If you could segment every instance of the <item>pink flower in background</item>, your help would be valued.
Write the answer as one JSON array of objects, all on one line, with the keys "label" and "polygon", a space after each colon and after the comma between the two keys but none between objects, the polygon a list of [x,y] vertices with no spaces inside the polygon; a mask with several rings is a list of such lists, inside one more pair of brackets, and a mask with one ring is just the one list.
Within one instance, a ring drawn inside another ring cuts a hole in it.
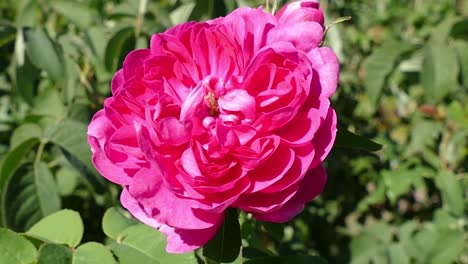
[{"label": "pink flower in background", "polygon": [[175,26],[164,33],[152,35],[149,49],[136,50],[127,55],[122,69],[117,72],[112,81],[112,96],[105,101],[103,109],[96,113],[88,129],[88,140],[93,152],[93,161],[98,171],[109,180],[123,186],[121,203],[139,220],[162,231],[168,237],[167,252],[186,252],[200,247],[213,237],[223,220],[225,210],[231,206],[250,213],[259,220],[278,222],[289,221],[301,211],[305,204],[321,192],[326,181],[326,173],[321,164],[333,145],[336,133],[336,116],[328,100],[337,87],[339,66],[336,56],[329,48],[319,46],[323,37],[323,14],[316,0],[294,2],[286,6],[274,16],[260,9],[239,8],[227,16],[201,23],[191,22]]}]

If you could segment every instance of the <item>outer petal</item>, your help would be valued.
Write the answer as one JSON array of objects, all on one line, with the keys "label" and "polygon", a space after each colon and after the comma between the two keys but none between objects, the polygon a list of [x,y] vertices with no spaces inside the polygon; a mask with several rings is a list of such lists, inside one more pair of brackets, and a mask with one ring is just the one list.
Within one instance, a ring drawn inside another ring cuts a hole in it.
[{"label": "outer petal", "polygon": [[299,188],[294,196],[285,204],[279,209],[275,211],[267,213],[254,213],[253,216],[258,219],[263,221],[280,222],[285,222],[289,221],[303,210],[304,204],[310,201],[320,193],[323,189],[325,185],[327,177],[325,169],[320,165],[309,171],[299,184]]},{"label": "outer petal", "polygon": [[130,195],[127,189],[124,188],[121,195],[121,199],[122,205],[130,211],[137,219],[146,224],[160,230],[162,232],[167,236],[167,242],[166,251],[172,253],[184,253],[189,252],[198,248],[205,244],[215,235],[217,230],[222,222],[222,217],[216,225],[206,229],[189,230],[181,229],[177,229],[164,224],[159,223],[157,220],[147,215],[137,200]]},{"label": "outer petal", "polygon": [[316,150],[315,156],[313,161],[311,167],[315,167],[325,159],[331,150],[333,145],[335,141],[337,130],[337,117],[335,111],[331,108],[329,108],[327,117],[323,123],[320,128],[314,136],[312,143]]},{"label": "outer petal", "polygon": [[298,49],[307,52],[314,48],[317,48],[321,42],[323,38],[323,29],[321,25],[315,22],[307,21],[305,22],[295,23],[281,24],[270,31],[268,35],[268,44],[275,42],[282,41],[286,41],[290,42]]},{"label": "outer petal", "polygon": [[278,20],[279,24],[294,23],[306,21],[313,21],[323,25],[324,20],[323,12],[319,8],[319,4],[317,0],[304,0],[300,1],[293,2],[285,6],[278,12],[276,16]]},{"label": "outer petal", "polygon": [[[335,54],[331,49],[326,47],[314,49],[308,53],[308,57],[312,64],[314,69],[314,74],[317,72],[321,88],[321,93],[323,96],[330,97],[336,90],[338,83],[340,66],[337,58]],[[315,74],[313,78],[318,78]]]}]

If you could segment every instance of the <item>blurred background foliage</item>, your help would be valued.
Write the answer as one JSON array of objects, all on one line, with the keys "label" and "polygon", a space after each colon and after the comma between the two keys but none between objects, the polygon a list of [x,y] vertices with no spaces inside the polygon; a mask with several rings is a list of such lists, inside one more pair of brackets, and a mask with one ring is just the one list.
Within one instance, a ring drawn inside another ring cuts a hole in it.
[{"label": "blurred background foliage", "polygon": [[[240,214],[244,260],[265,256],[318,255],[332,263],[468,263],[467,201],[468,183],[468,0],[322,0],[321,4],[329,23],[342,16],[351,16],[353,20],[331,27],[324,43],[337,51],[342,67],[340,85],[332,103],[339,115],[340,127],[368,137],[383,145],[383,149],[373,153],[363,150],[354,139],[344,138],[335,148],[326,162],[329,180],[324,193],[308,205],[300,216],[286,224],[258,223],[248,215]],[[93,113],[102,107],[103,100],[110,94],[109,82],[129,50],[147,47],[150,36],[175,24],[190,20],[202,20],[224,15],[240,5],[256,6],[266,4],[259,0],[139,0],[1,0],[0,5],[0,224],[0,251],[14,250],[24,263],[70,263],[50,261],[56,258],[76,261],[99,257],[101,263],[195,263],[202,260],[201,253],[173,257],[161,251],[163,240],[156,232],[136,223],[118,207],[119,187],[110,184],[97,174],[90,161],[90,151],[86,141],[86,127]],[[46,231],[62,225],[68,227],[54,235]],[[72,240],[60,239],[60,232],[66,233]],[[9,260],[7,255],[0,253],[3,261]],[[63,207],[79,212],[60,211]],[[287,1],[278,1],[279,7]]]}]

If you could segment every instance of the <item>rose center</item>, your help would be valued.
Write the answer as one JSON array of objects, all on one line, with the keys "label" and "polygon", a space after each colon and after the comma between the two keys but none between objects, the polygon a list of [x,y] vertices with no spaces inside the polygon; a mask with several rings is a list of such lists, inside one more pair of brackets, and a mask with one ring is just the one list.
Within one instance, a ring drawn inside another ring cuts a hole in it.
[{"label": "rose center", "polygon": [[213,116],[218,116],[219,112],[219,108],[217,100],[217,98],[214,91],[210,90],[204,98],[204,101],[209,110],[210,115]]}]

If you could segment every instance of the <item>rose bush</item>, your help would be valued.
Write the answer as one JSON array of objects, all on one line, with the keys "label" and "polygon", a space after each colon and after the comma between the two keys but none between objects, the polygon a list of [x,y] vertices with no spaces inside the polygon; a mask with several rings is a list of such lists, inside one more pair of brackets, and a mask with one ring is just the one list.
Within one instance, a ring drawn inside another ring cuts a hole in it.
[{"label": "rose bush", "polygon": [[333,50],[319,46],[323,38],[323,14],[316,0],[291,2],[273,16],[261,9],[239,8],[227,16],[201,23],[191,22],[176,26],[163,33],[153,35],[149,49],[136,50],[127,55],[122,68],[115,75],[111,84],[112,96],[105,100],[103,109],[96,113],[88,129],[88,141],[93,151],[93,161],[98,171],[109,180],[122,186],[121,203],[139,220],[158,229],[168,236],[167,252],[185,252],[200,247],[213,237],[223,220],[225,210],[229,207],[239,208],[260,220],[278,222],[288,221],[302,210],[305,204],[321,192],[326,181],[326,173],[321,164],[333,145],[336,133],[336,114],[330,106],[329,98],[335,91],[338,79],[339,64]]}]

